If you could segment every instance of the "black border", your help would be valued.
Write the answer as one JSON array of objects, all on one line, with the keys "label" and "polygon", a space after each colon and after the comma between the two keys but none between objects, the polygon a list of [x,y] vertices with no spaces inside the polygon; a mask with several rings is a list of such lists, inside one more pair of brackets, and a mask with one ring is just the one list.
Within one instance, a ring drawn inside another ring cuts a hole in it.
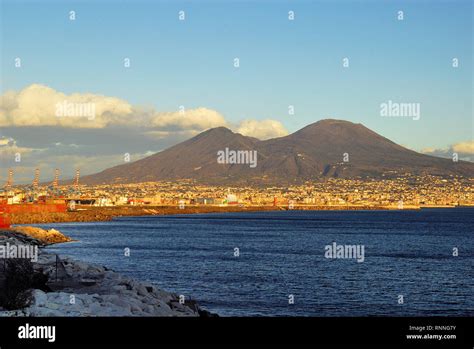
[{"label": "black border", "polygon": [[[340,348],[343,343],[351,348],[355,345],[377,344],[379,348],[395,347],[400,348],[417,348],[421,347],[438,348],[474,348],[474,322],[472,317],[389,317],[327,318],[278,317],[270,318],[260,317],[246,318],[226,317],[204,318],[140,318],[122,317],[60,318],[56,317],[42,318],[27,317],[23,318],[0,318],[0,348],[33,347],[60,347],[80,345],[82,347],[101,344],[108,348],[111,344],[130,345],[141,347],[147,343],[155,348],[166,345],[178,346],[187,343],[200,346],[215,343],[225,346],[240,343],[244,344],[263,343],[289,344],[293,346],[300,343],[306,347],[317,345],[326,348]],[[18,327],[26,324],[35,325],[56,325],[56,342],[50,343],[45,339],[18,339]],[[407,339],[406,334],[420,334],[409,330],[409,326],[430,326],[456,326],[455,331],[428,331],[421,334],[455,334],[457,339],[432,340],[428,339]]]}]

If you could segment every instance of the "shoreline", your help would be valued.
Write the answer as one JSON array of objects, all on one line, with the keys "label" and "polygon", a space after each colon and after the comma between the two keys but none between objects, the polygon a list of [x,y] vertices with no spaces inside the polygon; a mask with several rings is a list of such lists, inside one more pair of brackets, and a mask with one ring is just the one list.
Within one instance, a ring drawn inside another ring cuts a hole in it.
[{"label": "shoreline", "polygon": [[[88,263],[66,257],[62,257],[42,248],[53,244],[74,241],[54,229],[48,230],[32,227],[20,227],[7,230],[0,230],[0,247],[19,246],[27,246],[37,251],[36,259],[4,257],[4,267],[0,269],[0,317],[44,317],[48,316],[69,317],[121,316],[130,317],[139,316],[156,317],[212,317],[217,315],[201,308],[195,300],[165,291],[150,283],[142,282],[116,272],[106,267]],[[19,279],[23,288],[17,289]]]},{"label": "shoreline", "polygon": [[[181,214],[212,213],[243,212],[276,212],[289,210],[288,206],[192,206],[188,205],[181,209],[175,206],[117,206],[107,207],[85,206],[77,206],[77,210],[60,213],[14,213],[10,215],[11,225],[55,223],[89,222],[110,221],[116,217],[133,216],[174,215]],[[387,210],[419,210],[425,208],[448,208],[465,207],[463,206],[445,206],[435,205],[419,206],[407,205],[400,209],[395,206],[368,206],[358,205],[310,206],[311,205],[303,206],[295,205],[293,210],[298,211],[347,211],[370,210],[376,211]]]}]

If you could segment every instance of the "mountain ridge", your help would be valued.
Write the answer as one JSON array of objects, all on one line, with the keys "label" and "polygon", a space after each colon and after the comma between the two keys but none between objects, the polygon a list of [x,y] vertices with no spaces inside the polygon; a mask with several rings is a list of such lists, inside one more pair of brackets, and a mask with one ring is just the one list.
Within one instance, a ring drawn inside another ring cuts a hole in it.
[{"label": "mountain ridge", "polygon": [[[464,161],[454,162],[450,160],[419,153],[403,147],[362,125],[343,120],[331,119],[324,119],[308,125],[297,131],[286,136],[265,140],[260,140],[237,133],[225,127],[220,127],[209,129],[185,141],[152,155],[134,162],[116,166],[82,178],[81,183],[90,184],[133,183],[154,181],[192,179],[207,184],[228,184],[232,183],[251,184],[265,184],[292,183],[331,177],[354,178],[368,177],[375,178],[411,173],[416,175],[429,174],[442,176],[457,175],[469,177],[474,173],[474,163]],[[217,153],[226,149],[240,151],[257,151],[257,166],[253,169],[248,164],[217,163]]]}]

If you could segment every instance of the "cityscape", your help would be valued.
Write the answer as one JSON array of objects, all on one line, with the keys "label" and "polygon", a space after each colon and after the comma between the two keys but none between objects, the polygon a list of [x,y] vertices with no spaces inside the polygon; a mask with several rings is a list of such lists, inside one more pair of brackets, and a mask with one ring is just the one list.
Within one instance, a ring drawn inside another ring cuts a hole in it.
[{"label": "cityscape", "polygon": [[63,201],[71,207],[71,201],[74,205],[89,206],[159,206],[206,205],[225,206],[229,205],[252,206],[269,206],[297,208],[301,209],[315,207],[322,209],[326,208],[343,209],[347,208],[414,209],[425,207],[441,207],[474,206],[474,178],[466,178],[454,176],[443,178],[432,176],[414,176],[406,174],[397,177],[383,180],[371,179],[342,179],[330,178],[324,181],[306,183],[302,185],[260,188],[249,186],[229,187],[209,186],[196,183],[192,180],[105,185],[57,185],[30,187],[19,186],[0,192],[0,201],[11,204],[33,204],[49,198]]}]

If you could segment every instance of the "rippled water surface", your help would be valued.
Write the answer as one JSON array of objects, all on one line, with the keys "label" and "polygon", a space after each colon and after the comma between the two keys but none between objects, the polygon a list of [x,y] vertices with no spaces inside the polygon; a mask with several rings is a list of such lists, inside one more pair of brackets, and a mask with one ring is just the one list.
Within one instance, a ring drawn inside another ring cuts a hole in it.
[{"label": "rippled water surface", "polygon": [[[360,316],[375,315],[418,316],[441,315],[474,315],[474,209],[427,209],[419,211],[298,211],[243,213],[231,213],[119,218],[111,222],[49,224],[42,227],[54,227],[80,241],[49,247],[55,252],[89,262],[103,265],[136,278],[152,282],[165,289],[197,299],[206,308],[221,315],[245,316],[250,315],[276,316],[291,315],[314,316]],[[365,260],[360,264],[354,259],[325,259],[325,246],[333,243],[349,245],[364,244]],[[124,257],[124,248],[130,248],[130,257]],[[398,295],[403,295],[404,304],[398,304]],[[294,304],[289,304],[289,294],[294,295]],[[453,248],[458,248],[459,256],[453,257]],[[240,256],[234,256],[235,248],[239,248]]]}]

